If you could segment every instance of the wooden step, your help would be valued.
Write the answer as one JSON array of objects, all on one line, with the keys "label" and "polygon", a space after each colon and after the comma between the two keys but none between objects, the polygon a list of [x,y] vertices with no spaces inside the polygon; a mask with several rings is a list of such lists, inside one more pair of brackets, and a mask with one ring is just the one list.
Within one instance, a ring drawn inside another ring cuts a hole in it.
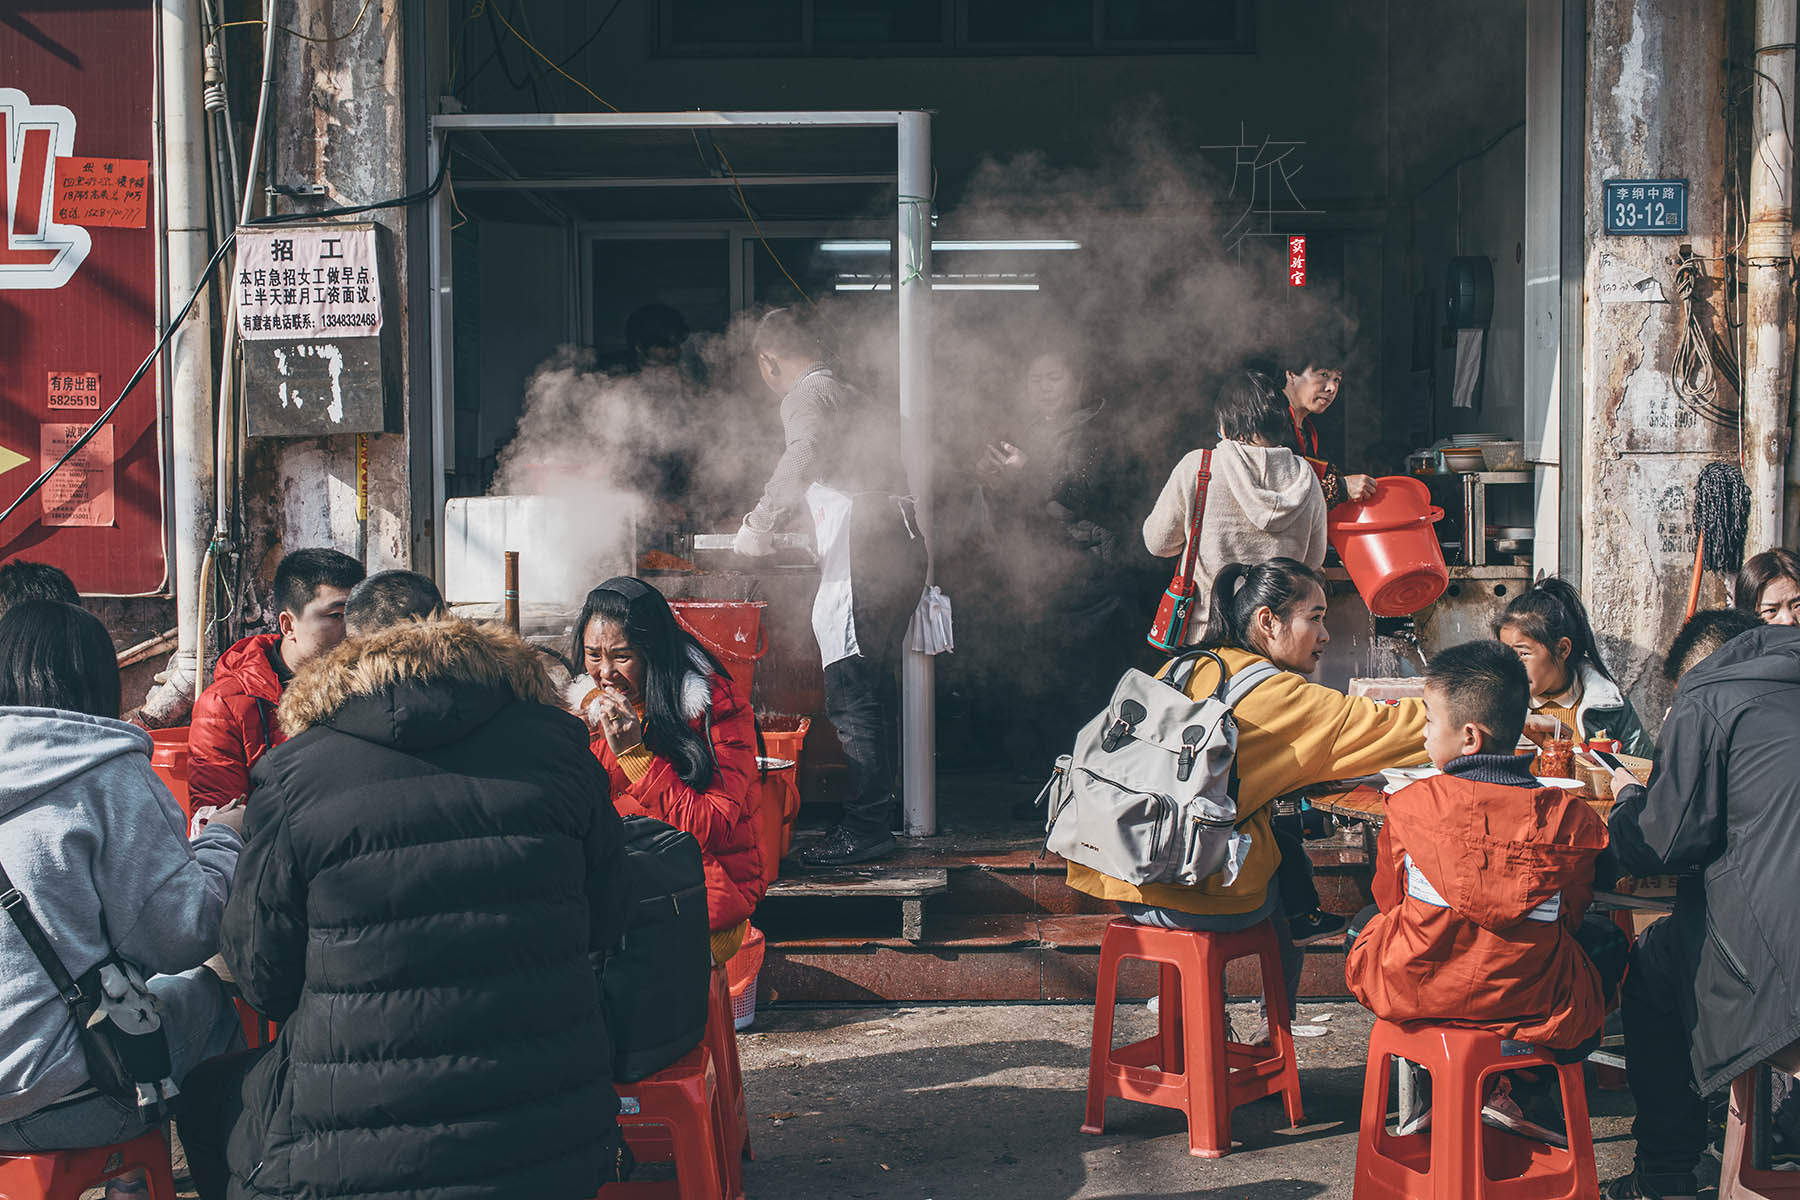
[{"label": "wooden step", "polygon": [[764,903],[790,901],[859,901],[899,899],[901,935],[907,942],[918,942],[923,936],[923,901],[926,896],[939,895],[948,890],[947,871],[943,868],[922,869],[878,866],[815,871],[790,878],[778,879],[765,894]]}]

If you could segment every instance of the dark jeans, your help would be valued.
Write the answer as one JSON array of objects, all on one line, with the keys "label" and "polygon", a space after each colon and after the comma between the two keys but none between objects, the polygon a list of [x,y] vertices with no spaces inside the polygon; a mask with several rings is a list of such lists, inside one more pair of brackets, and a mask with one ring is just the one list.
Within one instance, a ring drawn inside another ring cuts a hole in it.
[{"label": "dark jeans", "polygon": [[183,1105],[176,1124],[186,1154],[190,1175],[200,1200],[225,1200],[228,1187],[227,1144],[245,1109],[242,1093],[245,1078],[269,1051],[267,1046],[218,1057],[201,1065],[189,1077],[183,1092]]},{"label": "dark jeans", "polygon": [[852,778],[853,794],[845,803],[844,827],[859,838],[884,837],[889,833],[889,809],[893,798],[894,766],[892,755],[895,715],[886,684],[886,668],[880,663],[859,654],[833,663],[824,668],[824,686],[827,715],[840,740]]},{"label": "dark jeans", "polygon": [[1621,1013],[1624,1027],[1628,1082],[1637,1110],[1633,1126],[1638,1167],[1645,1173],[1679,1175],[1694,1171],[1707,1141],[1707,1105],[1699,1094],[1691,1065],[1689,1036],[1694,982],[1703,930],[1693,929],[1678,904],[1676,914],[1648,927],[1631,948],[1629,972],[1623,986]]},{"label": "dark jeans", "polygon": [[1308,915],[1319,908],[1320,900],[1314,881],[1314,871],[1302,838],[1291,832],[1285,831],[1278,822],[1274,830],[1274,840],[1280,856],[1275,878],[1279,880],[1283,911],[1291,917]]}]

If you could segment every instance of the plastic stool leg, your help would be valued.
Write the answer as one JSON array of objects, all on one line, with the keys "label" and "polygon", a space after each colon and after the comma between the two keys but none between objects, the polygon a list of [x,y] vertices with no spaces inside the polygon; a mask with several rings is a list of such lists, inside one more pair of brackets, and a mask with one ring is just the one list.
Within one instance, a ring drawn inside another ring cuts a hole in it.
[{"label": "plastic stool leg", "polygon": [[1385,1189],[1378,1189],[1375,1180],[1376,1162],[1382,1158],[1381,1142],[1385,1136],[1387,1101],[1393,1073],[1393,1060],[1378,1038],[1372,1034],[1365,1070],[1352,1200],[1369,1200],[1390,1195]]},{"label": "plastic stool leg", "polygon": [[1162,1071],[1175,1074],[1183,1073],[1185,1069],[1185,1050],[1182,1005],[1183,990],[1179,971],[1172,964],[1161,964],[1159,970],[1159,1031],[1161,1046],[1159,1066]]},{"label": "plastic stool leg", "polygon": [[1585,1092],[1585,1078],[1581,1063],[1557,1065],[1558,1083],[1563,1099],[1564,1117],[1576,1186],[1573,1194],[1577,1196],[1592,1196],[1600,1194],[1589,1113]]},{"label": "plastic stool leg", "polygon": [[1227,1036],[1224,989],[1221,978],[1225,963],[1211,953],[1212,943],[1208,941],[1206,952],[1191,950],[1192,961],[1181,964],[1184,971],[1191,972],[1196,985],[1185,988],[1183,1020],[1189,1032],[1189,1069],[1186,1073],[1190,1155],[1207,1158],[1220,1158],[1230,1152],[1229,1056],[1226,1051]]},{"label": "plastic stool leg", "polygon": [[1481,1118],[1482,1092],[1489,1064],[1452,1055],[1452,1061],[1424,1064],[1434,1074],[1432,1098],[1433,1109],[1431,1174],[1433,1194],[1439,1200],[1464,1200],[1483,1194],[1485,1128]]},{"label": "plastic stool leg", "polygon": [[1265,947],[1258,955],[1265,1009],[1268,1019],[1271,1048],[1281,1056],[1284,1064],[1281,1073],[1281,1089],[1284,1108],[1291,1127],[1298,1127],[1305,1121],[1297,1068],[1297,1054],[1292,1033],[1292,1015],[1277,943]]},{"label": "plastic stool leg", "polygon": [[1109,1078],[1108,1065],[1111,1055],[1114,1009],[1120,960],[1115,946],[1109,949],[1104,936],[1097,980],[1085,1114],[1081,1132],[1100,1135],[1103,1131],[1105,1103]]},{"label": "plastic stool leg", "polygon": [[715,1137],[707,1136],[714,1131],[698,1127],[698,1123],[680,1121],[671,1128],[677,1166],[676,1181],[679,1200],[725,1200],[726,1195],[719,1168],[719,1149]]}]

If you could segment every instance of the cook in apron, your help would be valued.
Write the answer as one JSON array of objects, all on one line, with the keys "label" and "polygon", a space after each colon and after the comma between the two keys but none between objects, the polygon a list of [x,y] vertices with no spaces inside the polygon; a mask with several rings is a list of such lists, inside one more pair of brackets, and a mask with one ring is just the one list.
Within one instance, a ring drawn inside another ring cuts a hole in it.
[{"label": "cook in apron", "polygon": [[858,654],[879,662],[897,655],[926,581],[926,555],[911,499],[880,492],[848,494],[815,481],[806,492],[814,529],[821,579],[812,612],[812,626],[824,666]]}]

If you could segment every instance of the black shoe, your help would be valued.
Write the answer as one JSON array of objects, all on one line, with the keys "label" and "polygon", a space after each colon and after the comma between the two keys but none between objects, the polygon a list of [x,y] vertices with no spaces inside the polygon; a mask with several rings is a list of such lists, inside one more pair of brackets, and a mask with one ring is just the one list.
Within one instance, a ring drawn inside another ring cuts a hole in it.
[{"label": "black shoe", "polygon": [[1605,1200],[1694,1200],[1698,1191],[1697,1178],[1691,1173],[1683,1175],[1651,1175],[1635,1169],[1631,1174],[1611,1181],[1601,1192]]},{"label": "black shoe", "polygon": [[1349,923],[1346,918],[1315,909],[1310,913],[1299,916],[1289,916],[1292,943],[1297,946],[1304,946],[1342,935]]},{"label": "black shoe", "polygon": [[897,840],[887,831],[870,835],[857,835],[839,825],[818,842],[799,853],[797,858],[801,865],[808,867],[838,867],[881,859],[893,854],[897,848]]}]

